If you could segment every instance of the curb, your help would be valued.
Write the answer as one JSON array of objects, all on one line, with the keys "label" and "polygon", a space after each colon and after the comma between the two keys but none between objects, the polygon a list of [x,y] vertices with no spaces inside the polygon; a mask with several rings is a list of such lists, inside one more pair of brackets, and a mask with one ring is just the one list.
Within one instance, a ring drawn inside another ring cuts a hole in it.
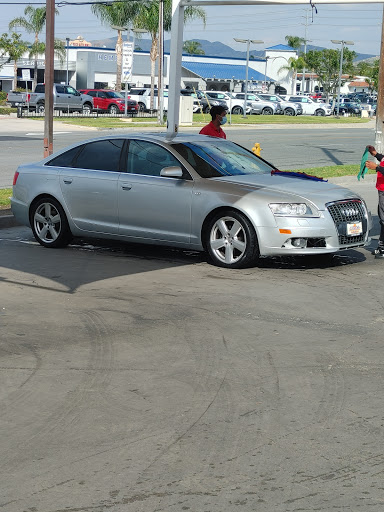
[{"label": "curb", "polygon": [[0,229],[4,229],[17,226],[20,226],[20,223],[17,222],[10,209],[9,210],[5,210],[6,214],[2,215],[0,215]]}]

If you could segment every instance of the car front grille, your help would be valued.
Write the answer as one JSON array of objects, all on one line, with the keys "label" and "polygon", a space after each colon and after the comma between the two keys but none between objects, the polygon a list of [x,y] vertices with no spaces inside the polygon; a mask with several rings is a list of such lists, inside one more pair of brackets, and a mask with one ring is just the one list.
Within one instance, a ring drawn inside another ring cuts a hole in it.
[{"label": "car front grille", "polygon": [[[358,244],[366,240],[368,224],[367,219],[367,212],[364,203],[359,199],[354,199],[350,200],[344,200],[325,204],[335,224],[337,230],[340,245],[345,245]],[[351,236],[347,234],[347,225],[356,222],[362,222],[362,233],[355,236]]]}]

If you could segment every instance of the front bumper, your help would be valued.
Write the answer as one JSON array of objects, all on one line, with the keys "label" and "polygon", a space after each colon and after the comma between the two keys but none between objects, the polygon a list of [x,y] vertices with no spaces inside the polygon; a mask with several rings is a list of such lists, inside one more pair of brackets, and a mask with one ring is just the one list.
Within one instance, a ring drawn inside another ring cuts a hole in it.
[{"label": "front bumper", "polygon": [[[311,255],[335,253],[341,251],[365,246],[370,242],[369,231],[372,226],[372,221],[370,213],[366,211],[366,215],[363,225],[363,232],[360,236],[344,238],[342,232],[343,226],[336,227],[335,223],[328,211],[323,211],[320,218],[298,218],[276,217],[276,228],[266,227],[259,227],[258,231],[260,256],[304,255]],[[294,246],[297,240],[305,241],[305,247],[299,246]]]}]

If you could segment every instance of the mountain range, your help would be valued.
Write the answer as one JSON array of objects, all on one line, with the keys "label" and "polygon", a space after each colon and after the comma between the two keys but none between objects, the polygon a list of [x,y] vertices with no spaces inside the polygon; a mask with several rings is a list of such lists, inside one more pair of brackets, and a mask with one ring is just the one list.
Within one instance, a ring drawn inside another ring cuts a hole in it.
[{"label": "mountain range", "polygon": [[[200,46],[206,56],[246,59],[246,51],[238,51],[227,45],[218,41],[213,42],[206,40],[192,39],[201,45]],[[111,38],[91,41],[93,46],[98,47],[115,48],[117,39],[117,37],[113,37]],[[151,46],[151,39],[135,39],[135,48],[139,48],[143,51],[149,51]],[[370,59],[380,58],[379,57],[371,54],[358,54],[358,52],[354,62]],[[249,54],[251,59],[254,57],[264,58],[264,50],[250,50]],[[170,39],[164,40],[164,49],[165,53],[169,53],[170,49]],[[325,48],[311,45],[307,45],[307,51],[312,50],[321,50]]]}]

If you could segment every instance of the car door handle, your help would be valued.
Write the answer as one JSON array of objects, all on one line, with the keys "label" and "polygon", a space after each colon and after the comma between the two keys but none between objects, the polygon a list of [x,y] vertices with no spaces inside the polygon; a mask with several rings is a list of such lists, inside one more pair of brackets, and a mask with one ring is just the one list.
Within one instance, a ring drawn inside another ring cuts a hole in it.
[{"label": "car door handle", "polygon": [[121,185],[123,190],[131,190],[132,186],[132,184],[126,183],[122,183],[122,185]]},{"label": "car door handle", "polygon": [[64,178],[63,180],[65,184],[71,184],[73,180],[72,178]]}]

